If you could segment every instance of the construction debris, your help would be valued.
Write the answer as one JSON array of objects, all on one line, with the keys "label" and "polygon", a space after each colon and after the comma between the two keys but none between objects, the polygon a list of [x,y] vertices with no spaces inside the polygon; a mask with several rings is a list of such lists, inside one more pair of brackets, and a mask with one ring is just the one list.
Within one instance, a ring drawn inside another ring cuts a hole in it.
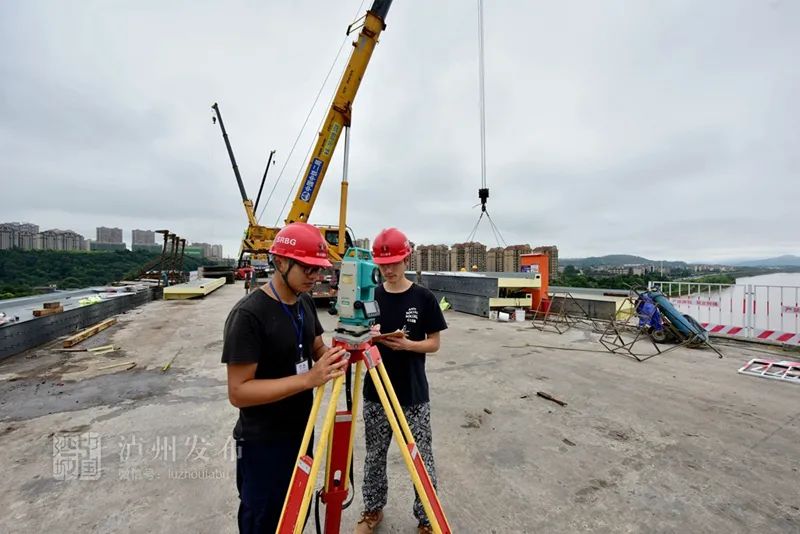
[{"label": "construction debris", "polygon": [[562,334],[573,327],[583,323],[584,321],[594,325],[595,323],[584,308],[575,300],[569,292],[551,292],[553,298],[549,300],[542,300],[534,313],[533,317],[532,326],[538,330],[543,331],[548,331]]},{"label": "construction debris", "polygon": [[102,353],[110,351],[115,350],[114,346],[112,345],[105,345],[101,346],[85,349],[91,352],[100,353]]},{"label": "construction debris", "polygon": [[775,379],[797,384],[800,384],[800,362],[796,362],[784,360],[780,361],[776,361],[764,359],[752,359],[737,371],[740,373],[765,378]]},{"label": "construction debris", "polygon": [[[634,312],[622,320],[612,318],[598,341],[610,352],[616,354],[623,353],[641,362],[684,346],[697,347],[708,347],[717,354],[719,358],[723,357],[722,353],[710,343],[708,333],[693,317],[680,313],[660,291],[635,292],[637,296],[635,300],[631,296],[626,301]],[[634,349],[639,341],[649,342],[656,352],[644,354]],[[674,342],[674,346],[662,351],[657,343]]]},{"label": "construction debris", "polygon": [[103,366],[96,368],[99,370],[106,370],[118,367],[127,367],[123,370],[129,370],[137,366],[136,362],[131,361],[127,362],[122,362]]},{"label": "construction debris", "polygon": [[61,303],[57,301],[53,302],[47,302],[43,303],[43,308],[39,309],[33,310],[34,317],[42,317],[51,315],[63,312],[64,309]]},{"label": "construction debris", "polygon": [[180,348],[176,353],[162,368],[161,371],[163,373],[167,371],[171,366],[179,354],[182,352],[183,348]]},{"label": "construction debris", "polygon": [[540,397],[558,404],[563,407],[568,405],[567,404],[567,403],[556,398],[545,392],[538,391],[540,392],[535,393]]},{"label": "construction debris", "polygon": [[111,318],[103,321],[76,334],[64,340],[63,347],[68,348],[77,344],[88,338],[93,336],[101,331],[106,329],[117,323],[117,318]]}]

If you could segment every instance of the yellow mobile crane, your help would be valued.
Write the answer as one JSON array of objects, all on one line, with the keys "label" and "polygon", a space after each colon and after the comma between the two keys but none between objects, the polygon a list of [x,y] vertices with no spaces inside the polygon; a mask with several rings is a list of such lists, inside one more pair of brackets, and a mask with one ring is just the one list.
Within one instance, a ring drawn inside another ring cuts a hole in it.
[{"label": "yellow mobile crane", "polygon": [[[343,129],[349,128],[351,121],[352,104],[355,97],[380,34],[385,28],[385,19],[392,0],[375,0],[365,16],[349,26],[347,30],[348,34],[357,29],[357,24],[362,22],[361,29],[342,77],[305,171],[305,178],[298,190],[285,223],[300,221],[307,222]],[[345,251],[347,182],[345,177],[342,184],[338,238],[334,244],[328,239],[330,256],[339,262]]]},{"label": "yellow mobile crane", "polygon": [[[351,121],[352,105],[380,34],[386,27],[385,22],[392,0],[375,0],[365,15],[347,28],[347,35],[360,28],[359,36],[353,43],[353,49],[320,132],[304,174],[304,178],[297,191],[285,223],[307,222],[324,179],[343,129],[346,137]],[[216,103],[213,107],[219,121],[241,193],[248,219],[248,227],[241,250],[252,255],[266,254],[280,228],[260,226],[255,216],[253,203],[248,199]],[[352,243],[352,239],[346,227],[347,188],[347,145],[345,159],[345,168],[341,186],[339,226],[317,226],[328,244],[329,259],[334,263],[340,262],[346,250]],[[314,297],[336,296],[332,290],[323,291],[315,287]]]}]

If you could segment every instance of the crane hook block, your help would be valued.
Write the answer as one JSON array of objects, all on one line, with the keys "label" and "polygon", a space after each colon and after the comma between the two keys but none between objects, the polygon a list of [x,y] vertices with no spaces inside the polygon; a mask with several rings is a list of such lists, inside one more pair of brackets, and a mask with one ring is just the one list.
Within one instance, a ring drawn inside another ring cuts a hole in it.
[{"label": "crane hook block", "polygon": [[478,195],[481,202],[481,207],[482,211],[486,212],[486,202],[489,196],[489,189],[487,188],[480,188],[478,191]]}]

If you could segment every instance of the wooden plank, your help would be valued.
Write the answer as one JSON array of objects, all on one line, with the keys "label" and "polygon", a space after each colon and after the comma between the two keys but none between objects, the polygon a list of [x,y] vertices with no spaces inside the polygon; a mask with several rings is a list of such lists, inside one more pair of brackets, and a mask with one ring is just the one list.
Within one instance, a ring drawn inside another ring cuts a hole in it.
[{"label": "wooden plank", "polygon": [[110,350],[114,350],[114,346],[111,344],[107,345],[106,345],[85,349],[83,350],[87,350],[91,352],[102,352]]},{"label": "wooden plank", "polygon": [[60,302],[56,301],[54,302],[47,302],[43,303],[43,308],[48,309],[62,308],[62,306]]},{"label": "wooden plank", "polygon": [[86,339],[117,323],[117,318],[111,318],[103,321],[76,334],[64,340],[63,347],[67,348],[77,344]]},{"label": "wooden plank", "polygon": [[58,306],[60,307],[56,308],[50,308],[33,310],[34,317],[42,317],[51,315],[63,312],[63,307]]}]

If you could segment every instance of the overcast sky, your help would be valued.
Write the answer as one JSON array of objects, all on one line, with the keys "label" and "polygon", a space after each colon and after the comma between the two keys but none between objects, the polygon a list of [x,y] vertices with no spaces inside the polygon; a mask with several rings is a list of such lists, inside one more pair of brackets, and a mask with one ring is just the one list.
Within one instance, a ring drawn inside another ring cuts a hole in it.
[{"label": "overcast sky", "polygon": [[[562,258],[625,252],[657,259],[712,260],[800,253],[798,214],[800,154],[800,1],[485,1],[487,168],[490,213],[508,243],[557,244]],[[247,221],[218,127],[211,123],[211,103],[218,101],[250,196],[254,198],[269,150],[278,151],[266,188],[269,192],[283,165],[288,164],[260,223],[273,225],[301,167],[350,50],[346,46],[291,160],[286,158],[361,0],[181,2],[99,1],[73,2],[9,1],[0,3],[0,221],[27,221],[48,228],[72,229],[94,239],[96,226],[120,226],[128,243],[131,228],[168,228],[191,240],[224,244],[226,255],[235,255]],[[351,140],[349,222],[357,237],[373,237],[382,227],[399,226],[417,243],[464,242],[479,215],[480,155],[478,92],[477,1],[460,0],[395,0],[355,103]],[[310,222],[336,222],[343,147],[341,140]],[[488,225],[482,224],[476,238],[489,246],[497,245]]]}]

